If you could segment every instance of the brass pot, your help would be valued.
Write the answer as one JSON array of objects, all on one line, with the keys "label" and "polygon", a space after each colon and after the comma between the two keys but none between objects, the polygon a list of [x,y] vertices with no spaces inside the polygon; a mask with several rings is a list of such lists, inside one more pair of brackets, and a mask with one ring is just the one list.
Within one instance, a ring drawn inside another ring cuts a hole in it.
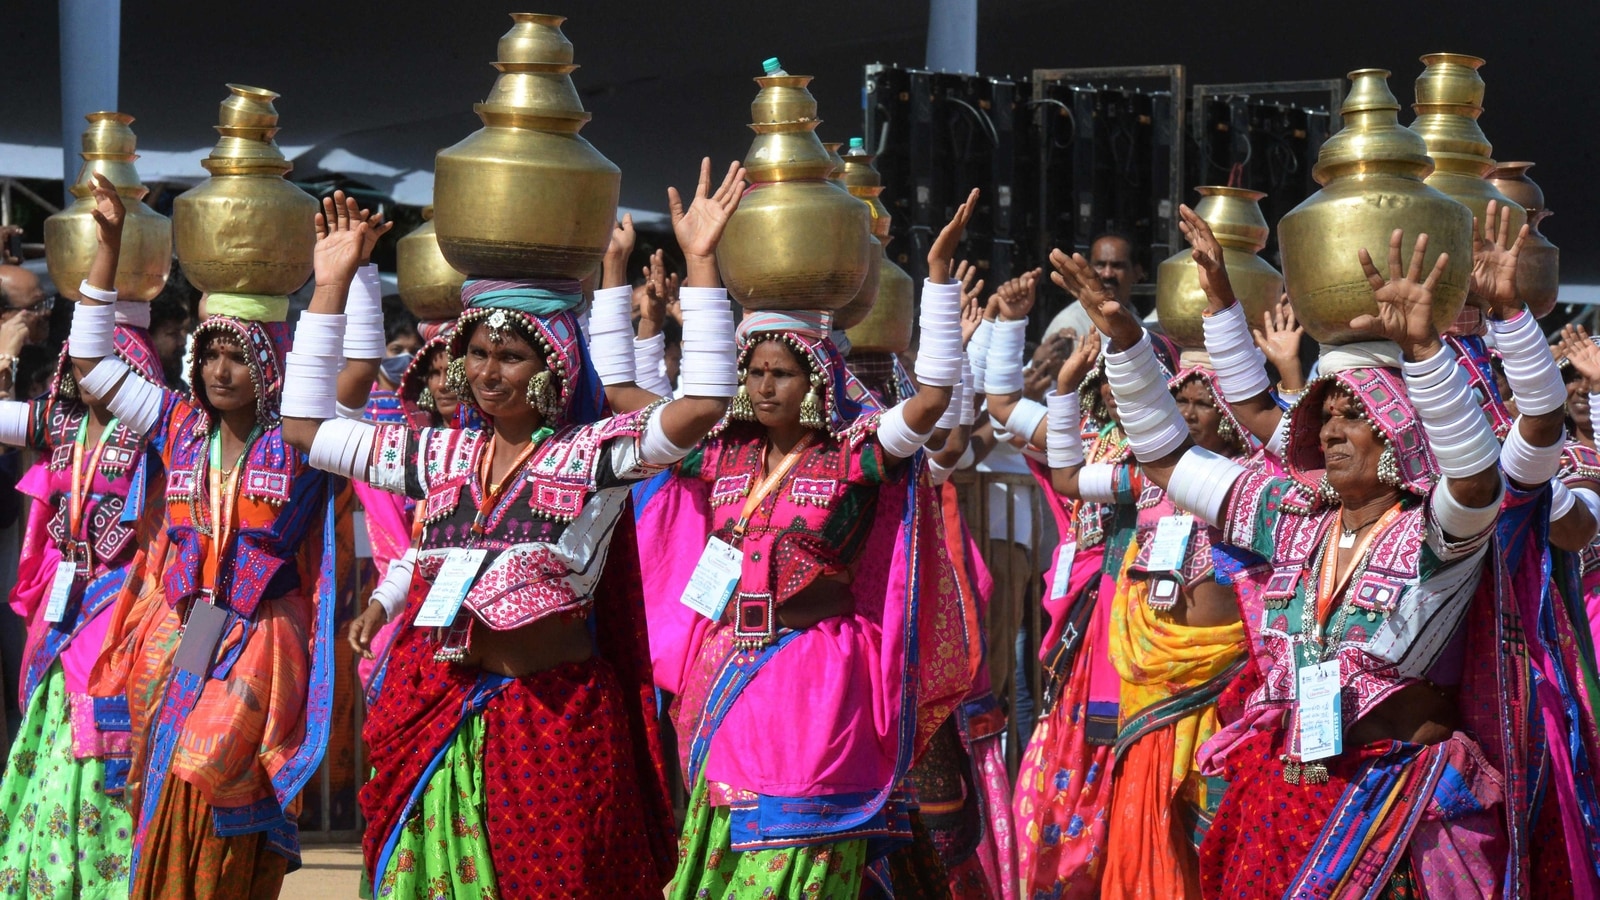
[{"label": "brass pot", "polygon": [[1471,269],[1471,210],[1423,182],[1434,168],[1421,136],[1397,123],[1399,104],[1386,85],[1387,70],[1365,69],[1350,73],[1351,89],[1341,108],[1345,126],[1322,146],[1313,174],[1322,188],[1279,220],[1278,231],[1285,281],[1297,317],[1310,335],[1323,344],[1343,344],[1371,337],[1348,327],[1357,316],[1376,313],[1376,302],[1358,259],[1358,249],[1368,249],[1380,271],[1385,271],[1390,234],[1396,227],[1404,230],[1402,262],[1408,264],[1415,237],[1425,231],[1430,237],[1424,264],[1431,266],[1442,251],[1451,254],[1434,297],[1433,321],[1441,333],[1454,322],[1465,300]]},{"label": "brass pot", "polygon": [[752,106],[754,140],[744,163],[753,186],[729,221],[717,252],[718,268],[731,295],[746,309],[841,309],[858,296],[872,263],[868,208],[826,179],[835,166],[816,134],[816,104],[806,87],[810,76],[777,75],[754,79],[762,88]]},{"label": "brass pot", "polygon": [[98,228],[93,217],[92,175],[102,174],[114,185],[126,208],[115,286],[120,300],[148,302],[160,293],[169,278],[173,249],[171,221],[142,202],[148,192],[134,167],[136,138],[129,127],[134,117],[110,111],[86,115],[89,125],[82,136],[83,167],[70,190],[76,199],[66,210],[46,218],[44,228],[48,271],[60,294],[73,300],[82,299],[77,288],[87,278],[98,243]]},{"label": "brass pot", "polygon": [[843,144],[839,142],[824,142],[823,146],[833,166],[827,177],[830,182],[844,188],[844,182],[845,160],[840,156],[839,149]]},{"label": "brass pot", "polygon": [[847,336],[852,346],[852,352],[871,352],[902,353],[910,349],[915,317],[914,282],[906,272],[885,256],[880,263],[877,295],[871,310],[863,321],[847,330]]},{"label": "brass pot", "polygon": [[1525,209],[1501,192],[1487,179],[1496,166],[1490,155],[1492,147],[1477,121],[1482,112],[1485,85],[1478,71],[1485,60],[1464,54],[1432,53],[1421,58],[1426,67],[1416,81],[1416,117],[1410,128],[1423,137],[1436,170],[1424,180],[1428,185],[1467,205],[1480,223],[1484,221],[1490,200],[1512,210],[1510,232],[1514,236],[1526,220]]},{"label": "brass pot", "polygon": [[1519,294],[1536,317],[1543,317],[1553,310],[1558,300],[1559,282],[1559,249],[1540,231],[1540,222],[1552,214],[1546,207],[1543,191],[1526,173],[1534,164],[1530,162],[1499,163],[1489,178],[1496,188],[1526,209],[1530,229],[1519,258],[1517,285]]},{"label": "brass pot", "polygon": [[433,206],[424,208],[424,223],[397,242],[397,277],[401,301],[421,321],[452,319],[458,317],[462,311],[461,288],[466,277],[450,266],[440,250],[433,221]]},{"label": "brass pot", "polygon": [[[1266,193],[1231,187],[1197,187],[1201,198],[1194,211],[1210,225],[1223,250],[1224,264],[1236,296],[1253,327],[1261,325],[1263,314],[1274,308],[1283,291],[1283,275],[1256,254],[1265,247],[1270,230],[1258,204]],[[1204,348],[1203,317],[1207,302],[1190,249],[1185,249],[1162,262],[1157,268],[1157,314],[1165,334],[1184,349]]]},{"label": "brass pot", "polygon": [[882,266],[887,264],[883,247],[876,237],[871,237],[872,246],[868,271],[856,296],[834,313],[833,328],[847,330],[863,322],[873,308],[880,289],[879,280]]},{"label": "brass pot", "polygon": [[218,144],[202,164],[212,176],[174,200],[173,227],[178,258],[188,280],[201,291],[286,295],[299,289],[311,275],[315,238],[313,219],[320,206],[315,198],[283,179],[292,168],[275,143],[278,116],[272,102],[279,94],[259,88],[229,84],[230,97],[221,104]]},{"label": "brass pot", "polygon": [[485,127],[437,154],[435,176],[435,224],[440,250],[453,268],[474,277],[543,277],[580,279],[600,264],[614,225],[620,187],[620,170],[577,133],[588,120],[571,80],[573,47],[559,29],[564,17],[515,12],[514,25],[499,41],[496,68],[500,73],[488,99],[473,106]]}]

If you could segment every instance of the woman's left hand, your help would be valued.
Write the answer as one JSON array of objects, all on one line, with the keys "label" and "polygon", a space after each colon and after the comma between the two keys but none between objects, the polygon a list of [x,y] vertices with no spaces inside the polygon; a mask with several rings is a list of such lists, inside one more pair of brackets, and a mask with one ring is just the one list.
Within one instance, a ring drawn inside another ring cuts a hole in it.
[{"label": "woman's left hand", "polygon": [[928,267],[928,280],[935,284],[951,283],[952,263],[955,252],[973,212],[980,193],[976,187],[969,194],[967,200],[958,207],[954,215],[937,237],[930,248],[927,259]]},{"label": "woman's left hand", "polygon": [[1388,264],[1390,278],[1386,280],[1376,268],[1368,251],[1362,248],[1357,255],[1373,293],[1379,312],[1360,316],[1350,322],[1351,329],[1369,333],[1398,344],[1407,360],[1418,361],[1431,357],[1441,346],[1439,334],[1432,321],[1434,290],[1449,260],[1449,253],[1441,253],[1425,280],[1421,277],[1429,236],[1423,232],[1417,236],[1409,269],[1404,269],[1401,254],[1403,231],[1396,228],[1391,234]]},{"label": "woman's left hand", "polygon": [[1473,265],[1470,282],[1469,293],[1474,300],[1486,305],[1491,316],[1502,320],[1513,317],[1524,308],[1516,287],[1516,270],[1529,228],[1525,222],[1513,243],[1508,246],[1511,209],[1491,200],[1480,230],[1478,221],[1474,221]]}]

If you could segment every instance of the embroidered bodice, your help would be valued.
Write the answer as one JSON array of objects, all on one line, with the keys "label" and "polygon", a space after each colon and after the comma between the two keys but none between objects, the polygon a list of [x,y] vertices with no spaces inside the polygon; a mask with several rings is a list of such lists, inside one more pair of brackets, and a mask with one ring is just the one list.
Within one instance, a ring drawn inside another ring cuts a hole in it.
[{"label": "embroidered bodice", "polygon": [[479,473],[493,432],[386,424],[377,426],[369,475],[372,485],[416,499],[425,524],[415,573],[424,583],[433,580],[453,548],[481,548],[490,551],[462,606],[494,630],[511,630],[554,614],[587,611],[604,566],[612,532],[629,496],[627,486],[663,470],[641,461],[640,437],[659,404],[634,413],[610,417],[593,424],[565,428],[545,438],[492,506],[484,512],[485,492]]}]

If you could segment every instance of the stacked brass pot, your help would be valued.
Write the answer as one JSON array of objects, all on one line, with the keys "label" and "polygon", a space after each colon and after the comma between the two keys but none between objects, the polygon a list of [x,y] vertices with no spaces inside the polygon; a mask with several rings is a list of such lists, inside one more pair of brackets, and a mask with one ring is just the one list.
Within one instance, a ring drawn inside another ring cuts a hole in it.
[{"label": "stacked brass pot", "polygon": [[[1232,287],[1252,327],[1259,327],[1263,314],[1275,307],[1283,291],[1283,275],[1256,254],[1265,247],[1270,231],[1259,205],[1265,193],[1233,187],[1205,186],[1196,188],[1202,199],[1195,205],[1195,213],[1209,224],[1223,250],[1224,262]],[[1204,347],[1202,320],[1208,302],[1199,283],[1197,265],[1187,248],[1163,261],[1157,269],[1157,313],[1165,334],[1185,350]]]},{"label": "stacked brass pot", "polygon": [[501,71],[487,100],[473,106],[485,127],[436,155],[434,223],[439,247],[452,268],[475,277],[538,277],[583,279],[599,266],[614,226],[621,171],[577,133],[591,117],[583,108],[571,79],[573,46],[560,29],[564,17],[515,12],[513,28],[500,38],[495,68]]},{"label": "stacked brass pot", "polygon": [[[871,221],[869,267],[858,294],[834,314],[834,328],[848,331],[863,322],[873,310],[879,293],[881,270],[884,261],[884,248],[888,238],[886,217],[880,224],[880,214],[887,216],[886,210],[877,198],[883,189],[875,169],[867,169],[877,181],[876,185],[850,184],[847,175],[852,164],[837,153],[838,144],[825,144],[833,158],[837,158],[837,166],[829,179],[851,195],[867,203]],[[865,152],[859,138],[851,140],[851,153],[864,156]],[[869,165],[872,157],[865,157]],[[855,178],[860,182],[859,172]]]},{"label": "stacked brass pot", "polygon": [[865,318],[849,327],[847,334],[854,352],[902,353],[910,348],[915,316],[913,279],[886,255],[892,218],[879,197],[884,190],[881,176],[875,167],[875,156],[868,153],[859,139],[853,139],[845,157],[845,183],[851,194],[866,203],[870,211],[874,245],[873,252],[877,254],[875,300]]},{"label": "stacked brass pot", "polygon": [[88,275],[98,243],[98,229],[94,219],[93,174],[103,175],[114,185],[126,209],[119,262],[115,284],[119,299],[148,302],[161,292],[169,277],[173,247],[171,222],[142,202],[148,192],[134,167],[136,138],[129,126],[135,119],[119,112],[97,112],[86,115],[89,125],[82,136],[83,167],[70,190],[76,199],[68,208],[46,219],[44,227],[48,270],[61,295],[74,300],[81,299],[77,288]]},{"label": "stacked brass pot", "polygon": [[1451,255],[1436,289],[1432,319],[1441,332],[1454,322],[1465,301],[1472,263],[1471,210],[1423,182],[1435,169],[1422,136],[1398,124],[1399,104],[1387,86],[1387,70],[1363,69],[1350,73],[1351,89],[1341,108],[1345,126],[1322,146],[1313,174],[1322,188],[1281,219],[1278,230],[1285,280],[1297,318],[1312,337],[1324,344],[1342,344],[1369,338],[1348,325],[1355,318],[1378,311],[1372,292],[1358,259],[1358,250],[1367,249],[1380,271],[1387,273],[1387,251],[1392,230],[1403,229],[1402,263],[1408,265],[1416,235],[1425,231],[1430,237],[1424,262],[1430,268],[1443,251]]},{"label": "stacked brass pot", "polygon": [[397,278],[400,297],[407,309],[421,321],[454,319],[462,313],[461,289],[466,277],[450,265],[441,252],[433,220],[434,208],[430,205],[423,209],[424,223],[397,242]]},{"label": "stacked brass pot", "polygon": [[311,223],[318,208],[318,201],[283,178],[292,168],[274,141],[279,117],[272,101],[280,95],[260,88],[229,84],[230,96],[221,104],[220,121],[216,129],[222,136],[209,157],[201,162],[212,176],[174,200],[173,227],[178,257],[188,281],[202,291],[273,295],[286,295],[300,288],[311,275],[315,236]]},{"label": "stacked brass pot", "polygon": [[816,100],[806,88],[812,77],[777,74],[754,79],[761,88],[752,104],[752,129],[757,133],[744,162],[752,186],[728,223],[716,254],[720,272],[729,293],[746,309],[840,310],[858,295],[872,265],[868,208],[827,180],[834,164],[814,132],[819,123]]},{"label": "stacked brass pot", "polygon": [[1535,163],[1527,162],[1499,163],[1490,176],[1490,181],[1500,192],[1525,209],[1530,232],[1520,253],[1517,275],[1517,285],[1520,296],[1537,318],[1552,312],[1558,298],[1559,280],[1559,249],[1540,231],[1540,223],[1553,213],[1546,206],[1543,191],[1526,173]]},{"label": "stacked brass pot", "polygon": [[1512,210],[1510,234],[1515,235],[1526,220],[1525,210],[1486,180],[1496,166],[1490,155],[1492,147],[1477,121],[1482,112],[1485,84],[1478,71],[1485,61],[1481,58],[1453,53],[1431,53],[1420,58],[1426,67],[1416,81],[1414,111],[1418,114],[1410,127],[1422,137],[1436,168],[1425,183],[1469,207],[1478,221],[1483,223],[1489,201]]}]

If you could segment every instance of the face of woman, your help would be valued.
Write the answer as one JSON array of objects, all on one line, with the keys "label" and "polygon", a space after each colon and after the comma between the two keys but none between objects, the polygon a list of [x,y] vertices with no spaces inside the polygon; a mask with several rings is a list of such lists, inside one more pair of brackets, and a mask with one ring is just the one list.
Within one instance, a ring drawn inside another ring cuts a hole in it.
[{"label": "face of woman", "polygon": [[429,360],[426,377],[426,386],[434,398],[436,411],[446,421],[453,419],[458,409],[459,399],[455,392],[448,387],[446,375],[448,364],[448,355],[442,348],[433,352]]},{"label": "face of woman", "polygon": [[1219,432],[1224,417],[1216,405],[1215,399],[1205,385],[1197,381],[1188,381],[1176,395],[1177,406],[1195,444],[1208,451],[1225,455],[1231,454],[1235,449]]},{"label": "face of woman", "polygon": [[527,387],[530,380],[545,369],[544,359],[527,340],[514,330],[508,328],[499,332],[501,340],[493,341],[489,327],[475,327],[469,340],[465,360],[466,376],[477,405],[486,414],[495,418],[527,416],[533,410],[527,398]]},{"label": "face of woman", "polygon": [[763,427],[794,426],[800,421],[800,406],[809,390],[809,370],[786,344],[776,340],[768,340],[758,344],[752,352],[747,368],[746,388],[758,421]]},{"label": "face of woman", "polygon": [[1112,421],[1120,424],[1120,417],[1115,397],[1107,379],[1101,379],[1097,389],[1102,403],[1106,409]]},{"label": "face of woman", "polygon": [[221,414],[254,407],[256,403],[256,390],[245,353],[238,344],[219,339],[209,341],[201,352],[201,378],[206,399]]},{"label": "face of woman", "polygon": [[[1567,413],[1575,422],[1586,424],[1590,421],[1591,410],[1588,398],[1587,382],[1581,377],[1572,379],[1566,382],[1567,408]],[[1503,396],[1511,397],[1508,389]]]},{"label": "face of woman", "polygon": [[1369,423],[1360,416],[1361,408],[1351,395],[1341,390],[1332,390],[1322,403],[1323,420],[1319,436],[1325,460],[1327,480],[1341,496],[1350,497],[1364,496],[1381,487],[1378,477],[1378,463],[1386,445]]}]

